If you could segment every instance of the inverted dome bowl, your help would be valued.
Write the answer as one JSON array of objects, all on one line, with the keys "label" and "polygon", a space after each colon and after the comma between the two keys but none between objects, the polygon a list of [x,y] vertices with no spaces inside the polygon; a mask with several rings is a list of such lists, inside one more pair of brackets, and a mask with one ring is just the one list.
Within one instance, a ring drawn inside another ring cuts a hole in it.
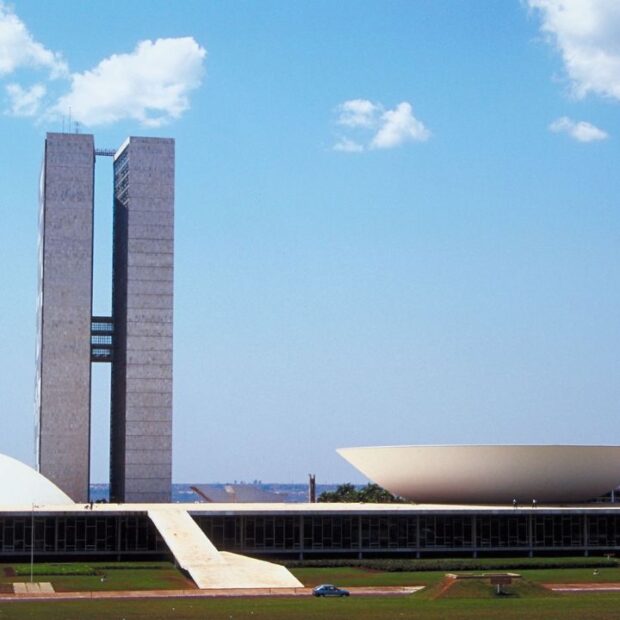
[{"label": "inverted dome bowl", "polygon": [[342,448],[337,452],[367,477],[392,493],[419,503],[481,504],[512,502],[528,502],[565,503],[591,500],[608,492],[620,484],[620,446],[552,445],[411,445],[405,446]]}]

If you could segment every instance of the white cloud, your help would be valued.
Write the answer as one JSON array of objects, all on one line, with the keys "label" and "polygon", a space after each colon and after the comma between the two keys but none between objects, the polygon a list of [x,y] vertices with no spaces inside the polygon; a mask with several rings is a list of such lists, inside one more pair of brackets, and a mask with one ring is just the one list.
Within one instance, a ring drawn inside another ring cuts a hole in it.
[{"label": "white cloud", "polygon": [[382,106],[371,102],[367,100],[356,99],[347,101],[338,106],[339,114],[337,122],[341,125],[351,127],[372,127],[376,122],[377,116],[382,110]]},{"label": "white cloud", "polygon": [[343,137],[334,145],[333,150],[352,153],[355,152],[360,152],[364,151],[364,146],[355,141],[345,137]]},{"label": "white cloud", "polygon": [[529,7],[539,12],[542,19],[541,27],[561,53],[574,95],[580,98],[592,93],[620,100],[620,2],[616,0],[528,0]]},{"label": "white cloud", "polygon": [[370,148],[385,149],[393,148],[407,141],[426,141],[430,136],[430,131],[425,127],[423,123],[414,117],[412,111],[412,106],[407,102],[402,102],[395,109],[386,111],[381,117],[382,125],[372,140]]},{"label": "white cloud", "polygon": [[67,74],[68,69],[60,54],[50,51],[34,39],[18,16],[5,4],[0,0],[0,76],[10,74],[22,67],[44,68],[48,70],[53,79]]},{"label": "white cloud", "polygon": [[52,115],[59,116],[66,115],[70,108],[72,118],[86,125],[91,126],[113,123],[125,119],[134,119],[147,126],[159,126],[179,117],[189,108],[189,92],[198,87],[201,82],[206,51],[191,37],[141,41],[133,52],[128,54],[115,54],[103,60],[92,70],[72,75],[70,92],[60,98],[51,111]]},{"label": "white cloud", "polygon": [[392,109],[387,109],[380,103],[362,99],[354,99],[343,102],[336,109],[338,116],[335,123],[355,133],[357,139],[353,139],[347,136],[341,137],[333,147],[334,150],[344,152],[359,152],[371,149],[387,149],[394,148],[410,141],[426,141],[431,134],[424,124],[414,116],[412,107],[409,102],[402,102]]},{"label": "white cloud", "polygon": [[87,126],[108,124],[127,119],[133,119],[146,126],[159,126],[179,117],[190,107],[189,94],[201,84],[206,52],[192,37],[140,41],[132,53],[113,54],[88,71],[70,74],[68,67],[60,54],[49,50],[35,40],[22,21],[4,1],[0,0],[0,77],[16,74],[25,69],[44,70],[47,74],[46,82],[25,86],[21,75],[15,75],[5,88],[8,99],[6,113],[16,116],[29,116],[48,121],[71,114],[72,118]]},{"label": "white cloud", "polygon": [[604,131],[593,125],[584,121],[577,122],[565,116],[559,118],[552,122],[549,126],[550,131],[557,133],[565,133],[574,139],[580,142],[588,142],[604,140],[608,138],[608,134]]},{"label": "white cloud", "polygon": [[10,100],[10,105],[9,114],[16,116],[32,117],[37,115],[39,111],[42,99],[46,93],[46,89],[44,85],[39,83],[34,85],[28,89],[24,89],[18,84],[13,83],[6,86],[6,90]]}]

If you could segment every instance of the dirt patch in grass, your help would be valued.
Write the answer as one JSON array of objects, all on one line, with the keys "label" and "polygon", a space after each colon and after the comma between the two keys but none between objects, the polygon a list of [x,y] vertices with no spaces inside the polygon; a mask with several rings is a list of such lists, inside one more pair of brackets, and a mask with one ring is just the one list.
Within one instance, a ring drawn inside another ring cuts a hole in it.
[{"label": "dirt patch in grass", "polygon": [[432,587],[432,592],[433,593],[429,592],[429,598],[434,600],[435,599],[444,597],[449,589],[454,586],[456,582],[455,578],[450,576],[446,576],[439,583]]}]

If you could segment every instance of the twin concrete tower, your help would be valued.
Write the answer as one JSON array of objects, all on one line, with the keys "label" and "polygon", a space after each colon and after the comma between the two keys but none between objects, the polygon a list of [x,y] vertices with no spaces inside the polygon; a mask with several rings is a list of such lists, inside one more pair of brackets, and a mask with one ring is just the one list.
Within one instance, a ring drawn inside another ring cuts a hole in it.
[{"label": "twin concrete tower", "polygon": [[[90,453],[91,363],[111,363],[110,500],[121,502],[170,502],[171,488],[174,194],[174,143],[173,139],[131,137],[116,151],[96,150],[92,134],[47,133],[40,189],[40,224],[36,403],[37,415],[37,467],[78,503],[89,501]],[[97,156],[113,156],[114,179],[112,316],[92,316],[93,269],[94,169]]]}]

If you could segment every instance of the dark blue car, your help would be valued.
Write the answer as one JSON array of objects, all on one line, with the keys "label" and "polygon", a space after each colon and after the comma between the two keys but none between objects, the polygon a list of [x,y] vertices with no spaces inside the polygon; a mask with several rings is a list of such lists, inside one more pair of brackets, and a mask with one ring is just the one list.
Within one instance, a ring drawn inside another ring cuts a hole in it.
[{"label": "dark blue car", "polygon": [[335,586],[330,584],[323,584],[318,586],[313,589],[313,595],[317,597],[333,596],[338,597],[348,596],[350,595],[349,591]]}]

